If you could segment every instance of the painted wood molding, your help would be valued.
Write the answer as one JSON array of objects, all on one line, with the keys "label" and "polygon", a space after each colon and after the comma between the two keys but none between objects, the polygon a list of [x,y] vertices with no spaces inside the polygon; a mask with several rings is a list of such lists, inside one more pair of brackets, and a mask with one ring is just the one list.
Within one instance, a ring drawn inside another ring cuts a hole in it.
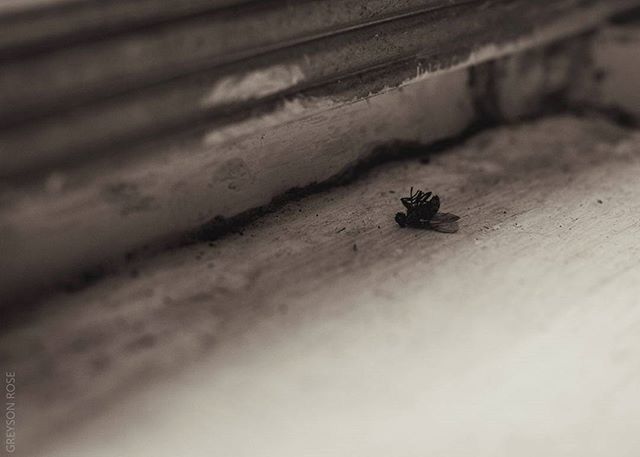
[{"label": "painted wood molding", "polygon": [[[0,292],[5,298],[3,305],[79,274],[91,267],[122,259],[126,253],[145,245],[163,243],[219,216],[230,217],[265,204],[288,190],[331,178],[370,155],[378,147],[398,140],[428,143],[458,135],[487,113],[478,111],[489,96],[473,77],[484,71],[503,95],[497,113],[509,118],[528,115],[545,96],[561,93],[592,60],[588,52],[589,37],[581,34],[595,28],[614,14],[638,1],[550,2],[536,9],[535,19],[528,27],[517,21],[530,1],[483,2],[503,8],[478,10],[476,18],[450,15],[451,11],[474,11],[471,5],[427,13],[429,18],[440,17],[444,22],[424,26],[424,14],[370,26],[365,33],[359,29],[297,46],[314,46],[325,65],[312,61],[305,64],[304,54],[283,50],[227,66],[229,84],[220,86],[222,72],[200,74],[207,84],[190,84],[191,76],[102,101],[94,100],[77,111],[58,111],[47,120],[33,120],[1,130],[3,178],[0,193],[0,270]],[[302,80],[290,87],[264,88],[286,79],[277,73],[257,82],[258,91],[234,91],[248,76],[275,63],[300,62]],[[500,74],[478,64],[511,55],[528,63],[524,65],[505,65]],[[211,107],[201,101],[213,91],[218,95]],[[259,65],[243,73],[237,69],[250,64]],[[327,40],[346,47],[326,47]],[[458,23],[455,30],[447,29],[447,23]],[[491,18],[496,10],[505,16]],[[275,54],[284,60],[270,60]]]}]

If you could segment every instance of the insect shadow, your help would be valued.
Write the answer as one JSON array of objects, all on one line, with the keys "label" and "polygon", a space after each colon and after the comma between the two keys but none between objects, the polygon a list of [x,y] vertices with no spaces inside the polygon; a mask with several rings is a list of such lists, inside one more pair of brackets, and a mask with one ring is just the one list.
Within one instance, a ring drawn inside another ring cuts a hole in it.
[{"label": "insect shadow", "polygon": [[429,192],[424,192],[419,190],[414,194],[413,187],[411,187],[410,196],[401,198],[400,200],[407,212],[398,212],[395,216],[395,221],[402,227],[408,227],[426,229],[430,229],[446,233],[456,233],[459,229],[458,221],[460,217],[450,213],[445,213],[439,212],[440,206],[440,197]]}]

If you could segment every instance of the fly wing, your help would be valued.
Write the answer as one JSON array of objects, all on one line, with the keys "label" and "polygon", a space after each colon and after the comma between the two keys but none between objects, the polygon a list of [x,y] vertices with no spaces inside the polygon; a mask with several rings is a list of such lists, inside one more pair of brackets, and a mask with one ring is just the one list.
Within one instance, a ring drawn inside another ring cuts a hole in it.
[{"label": "fly wing", "polygon": [[455,222],[461,219],[460,218],[460,217],[451,213],[446,213],[438,212],[432,217],[431,222]]},{"label": "fly wing", "polygon": [[436,231],[446,233],[455,233],[459,230],[459,226],[457,222],[439,223],[434,223],[432,220],[429,224],[430,228]]},{"label": "fly wing", "polygon": [[449,213],[438,213],[429,220],[429,224],[432,229],[440,232],[449,233],[454,233],[459,230],[459,226],[457,222],[460,218],[459,216]]}]

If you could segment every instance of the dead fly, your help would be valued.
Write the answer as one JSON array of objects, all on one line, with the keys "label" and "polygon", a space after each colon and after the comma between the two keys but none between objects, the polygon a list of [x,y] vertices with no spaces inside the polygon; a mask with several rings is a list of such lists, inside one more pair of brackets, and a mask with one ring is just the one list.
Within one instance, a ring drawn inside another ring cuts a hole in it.
[{"label": "dead fly", "polygon": [[406,213],[398,212],[395,217],[396,222],[402,227],[408,227],[430,229],[446,233],[454,233],[458,231],[459,227],[457,222],[460,218],[452,213],[439,213],[440,205],[440,200],[438,196],[434,195],[430,192],[425,193],[419,190],[414,195],[412,186],[410,196],[399,199],[406,209]]}]

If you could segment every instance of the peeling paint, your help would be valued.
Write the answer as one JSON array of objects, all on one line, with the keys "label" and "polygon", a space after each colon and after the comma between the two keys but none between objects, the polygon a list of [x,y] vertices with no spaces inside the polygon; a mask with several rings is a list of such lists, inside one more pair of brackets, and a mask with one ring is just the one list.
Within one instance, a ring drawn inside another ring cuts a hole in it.
[{"label": "peeling paint", "polygon": [[306,78],[300,66],[296,65],[278,65],[271,67],[240,75],[235,75],[226,77],[217,82],[213,88],[204,99],[202,105],[205,107],[210,107],[237,102],[249,100],[255,98],[264,97],[294,87]]},{"label": "peeling paint", "polygon": [[244,186],[250,184],[254,179],[254,174],[249,168],[244,160],[238,157],[234,157],[221,164],[213,173],[211,179],[211,185],[214,186],[222,183],[230,190],[239,190]]},{"label": "peeling paint", "polygon": [[[561,21],[537,30],[525,38],[517,39],[505,44],[497,44],[493,43],[482,46],[471,52],[467,59],[460,59],[450,65],[438,62],[434,65],[421,61],[417,62],[415,76],[404,80],[400,85],[386,86],[378,91],[369,93],[365,99],[377,96],[438,75],[458,70],[527,50],[554,41],[560,35],[566,35],[583,30],[586,27],[599,25],[602,15],[608,11],[609,7],[601,5],[599,8],[589,9],[567,21]],[[208,106],[273,94],[293,86],[305,79],[300,67],[293,65],[287,66],[281,65],[248,74],[242,77],[237,76],[226,78],[217,84],[205,101]],[[333,100],[329,97],[322,99],[307,97],[287,100],[281,108],[274,112],[210,132],[205,137],[204,143],[208,145],[218,144],[245,136],[267,128],[302,119],[313,114],[355,101]]]},{"label": "peeling paint", "polygon": [[106,201],[111,202],[119,208],[119,212],[121,216],[126,216],[140,212],[148,211],[153,208],[154,198],[148,195],[144,195],[137,184],[133,183],[118,182],[104,186],[103,195]]},{"label": "peeling paint", "polygon": [[539,46],[545,45],[557,40],[559,36],[568,36],[592,27],[594,28],[601,24],[603,15],[611,14],[611,7],[607,5],[598,5],[574,15],[570,18],[558,21],[533,30],[531,34],[501,44],[493,43],[480,46],[469,54],[468,58],[446,67],[442,66],[440,62],[436,62],[435,66],[430,66],[428,62],[418,62],[416,69],[416,76],[406,80],[397,87],[402,87],[441,74],[480,64],[488,61],[497,59],[521,52]]},{"label": "peeling paint", "polygon": [[[390,138],[411,141],[431,142],[457,134],[469,125],[474,113],[465,71],[454,70],[554,38],[553,33],[536,33],[534,38],[509,46],[485,46],[446,67],[425,68],[424,62],[415,70],[420,59],[410,61],[398,81],[408,78],[401,86],[412,84],[412,88],[382,87],[393,79],[377,81],[360,93],[348,85],[341,87],[343,96],[332,95],[326,88],[279,102],[274,111],[209,131],[197,136],[177,137],[150,153],[132,154],[125,163],[107,163],[105,167],[92,164],[65,173],[65,182],[50,181],[49,192],[27,188],[21,196],[13,192],[10,205],[3,209],[2,216],[16,235],[9,249],[3,249],[3,270],[8,272],[0,281],[0,290],[10,295],[28,283],[34,289],[56,274],[60,277],[76,265],[102,261],[148,241],[189,229],[218,214],[226,216],[261,205],[290,188],[327,179],[369,152],[371,147]],[[282,66],[244,76],[221,80],[207,98],[209,103],[224,103],[239,96],[254,97],[283,90],[305,78],[300,67]],[[212,175],[229,167],[223,174],[231,180],[211,186]],[[233,158],[243,159],[252,175],[243,174],[240,162],[230,163]],[[569,25],[584,27],[583,20]],[[430,79],[429,84],[419,84],[423,79]],[[442,79],[431,77],[446,73]]]},{"label": "peeling paint", "polygon": [[271,127],[301,120],[305,117],[310,116],[319,112],[344,105],[346,103],[338,103],[328,99],[324,99],[305,97],[300,97],[292,100],[287,100],[283,103],[282,107],[268,114],[262,116],[246,119],[245,121],[232,124],[222,128],[216,128],[205,135],[204,144],[208,146],[219,144],[238,139],[261,130],[265,130]]}]

